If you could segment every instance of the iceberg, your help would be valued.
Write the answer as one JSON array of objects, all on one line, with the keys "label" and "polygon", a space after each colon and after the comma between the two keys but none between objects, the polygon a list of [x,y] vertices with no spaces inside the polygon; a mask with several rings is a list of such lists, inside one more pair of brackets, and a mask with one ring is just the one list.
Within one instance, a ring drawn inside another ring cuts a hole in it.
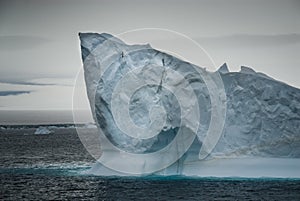
[{"label": "iceberg", "polygon": [[38,127],[34,133],[35,134],[42,135],[46,134],[50,134],[54,132],[50,130],[46,127],[42,126],[41,126],[39,127]]},{"label": "iceberg", "polygon": [[[152,48],[149,44],[143,45],[128,45],[119,39],[107,33],[79,33],[87,93],[93,117],[96,123],[101,145],[101,156],[97,158],[98,162],[90,171],[95,174],[108,175],[146,175],[150,174],[165,175],[190,175],[221,176],[217,171],[226,172],[231,176],[242,176],[238,172],[250,166],[252,170],[245,176],[295,176],[299,177],[300,159],[300,90],[273,79],[248,67],[242,66],[240,72],[230,72],[225,62],[216,72],[211,72],[170,55]],[[290,168],[280,168],[272,173],[265,171],[268,165],[273,167],[277,164],[287,164],[292,160]]]}]

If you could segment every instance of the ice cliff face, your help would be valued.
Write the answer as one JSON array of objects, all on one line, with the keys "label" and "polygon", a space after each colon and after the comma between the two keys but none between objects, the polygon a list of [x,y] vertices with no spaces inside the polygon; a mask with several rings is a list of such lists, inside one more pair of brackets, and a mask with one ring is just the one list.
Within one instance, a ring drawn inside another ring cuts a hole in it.
[{"label": "ice cliff face", "polygon": [[226,121],[222,137],[219,142],[214,151],[213,156],[228,157],[254,156],[271,157],[300,157],[300,90],[287,85],[281,82],[275,80],[261,73],[256,73],[253,69],[246,67],[242,67],[240,72],[220,72],[225,86],[227,98],[227,110]]},{"label": "ice cliff face", "polygon": [[[209,151],[207,159],[214,158],[261,157],[281,157],[300,158],[300,90],[277,81],[264,74],[255,72],[252,68],[242,66],[240,72],[229,72],[226,63],[217,72],[208,72],[204,69],[196,66],[154,49],[149,45],[129,45],[108,34],[80,33],[82,55],[88,96],[95,121],[113,146],[128,153],[144,155],[155,153],[176,141],[177,156],[172,159],[165,158],[159,159],[156,163],[164,160],[177,161],[177,170],[187,161],[199,160],[198,155],[201,148],[208,145],[212,147]],[[209,125],[213,123],[222,125],[220,135],[213,138],[208,138]],[[220,89],[208,86],[209,79],[216,83],[218,78],[222,81]],[[217,98],[223,106],[216,104],[211,93],[217,94]],[[215,107],[222,107],[224,114],[213,112]],[[226,98],[222,97],[222,90],[226,92]],[[187,149],[181,147],[180,143],[186,144]]]}]

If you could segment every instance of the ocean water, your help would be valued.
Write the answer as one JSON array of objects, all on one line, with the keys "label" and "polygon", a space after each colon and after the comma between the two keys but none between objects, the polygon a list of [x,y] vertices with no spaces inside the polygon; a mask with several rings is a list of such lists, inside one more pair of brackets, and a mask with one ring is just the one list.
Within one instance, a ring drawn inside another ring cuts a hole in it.
[{"label": "ocean water", "polygon": [[12,129],[0,129],[0,200],[300,200],[300,180],[296,179],[275,179],[259,178],[255,179],[239,178],[195,178],[168,176],[170,177],[106,177],[90,175],[85,174],[85,170],[88,170],[94,162],[93,158],[88,154],[82,145],[76,133],[75,129],[65,128],[56,128],[52,129],[55,133],[47,135],[34,135],[35,128],[14,128]]}]

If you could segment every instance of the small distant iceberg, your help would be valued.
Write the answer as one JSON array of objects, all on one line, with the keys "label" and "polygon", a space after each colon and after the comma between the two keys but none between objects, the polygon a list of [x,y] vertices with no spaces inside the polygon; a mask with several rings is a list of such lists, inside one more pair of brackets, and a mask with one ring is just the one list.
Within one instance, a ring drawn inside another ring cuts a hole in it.
[{"label": "small distant iceberg", "polygon": [[41,135],[40,134],[42,135],[49,134],[53,133],[53,131],[49,130],[47,127],[41,126],[39,127],[38,127],[34,133],[35,134]]},{"label": "small distant iceberg", "polygon": [[93,123],[87,123],[83,125],[83,128],[91,129],[95,129],[98,127]]}]

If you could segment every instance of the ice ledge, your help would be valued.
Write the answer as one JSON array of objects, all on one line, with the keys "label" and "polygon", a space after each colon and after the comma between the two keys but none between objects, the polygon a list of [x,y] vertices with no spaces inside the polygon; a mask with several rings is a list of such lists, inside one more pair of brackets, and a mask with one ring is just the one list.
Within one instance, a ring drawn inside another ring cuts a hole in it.
[{"label": "ice ledge", "polygon": [[241,70],[239,71],[240,73],[251,74],[256,74],[256,71],[251,68],[252,67],[241,66]]},{"label": "ice ledge", "polygon": [[[197,161],[185,163],[182,166],[182,170],[179,172],[173,171],[171,167],[162,170],[152,174],[158,176],[175,176],[204,177],[211,177],[228,178],[228,177],[237,178],[300,178],[300,159],[276,158],[237,158],[233,159],[217,159],[205,161]],[[99,175],[104,176],[134,176],[112,170],[98,163],[90,169],[85,172],[85,174]]]}]

